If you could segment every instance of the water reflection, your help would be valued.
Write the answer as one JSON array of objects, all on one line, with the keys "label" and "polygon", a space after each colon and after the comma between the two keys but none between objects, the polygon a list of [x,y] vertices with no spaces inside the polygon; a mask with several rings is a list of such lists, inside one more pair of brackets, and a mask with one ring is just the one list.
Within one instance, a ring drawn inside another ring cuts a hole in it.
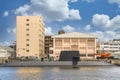
[{"label": "water reflection", "polygon": [[119,73],[120,75],[120,67],[87,67],[71,68],[65,68],[61,67],[63,68],[57,67],[0,67],[0,80],[119,80],[120,78]]}]

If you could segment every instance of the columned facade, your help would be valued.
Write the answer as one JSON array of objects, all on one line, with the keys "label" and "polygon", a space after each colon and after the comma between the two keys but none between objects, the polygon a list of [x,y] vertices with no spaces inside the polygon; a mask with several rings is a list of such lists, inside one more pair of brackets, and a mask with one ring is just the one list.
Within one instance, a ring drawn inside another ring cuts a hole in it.
[{"label": "columned facade", "polygon": [[[94,58],[94,54],[96,53],[96,37],[94,36],[86,35],[82,34],[84,35],[79,35],[81,33],[74,32],[73,34],[69,33],[64,34],[56,36],[53,36],[53,45],[54,43],[53,48],[53,55],[56,60],[60,59],[59,58],[60,52],[63,51],[76,51],[74,50],[79,51],[81,58]],[[78,35],[78,36],[74,36],[74,35]],[[72,36],[69,36],[70,35]]]}]

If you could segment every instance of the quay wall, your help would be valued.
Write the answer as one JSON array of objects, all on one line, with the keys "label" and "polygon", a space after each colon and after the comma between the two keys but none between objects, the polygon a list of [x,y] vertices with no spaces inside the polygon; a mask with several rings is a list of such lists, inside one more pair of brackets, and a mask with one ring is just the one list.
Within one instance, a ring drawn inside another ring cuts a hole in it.
[{"label": "quay wall", "polygon": [[[55,61],[49,62],[45,61],[47,62],[35,61],[19,61],[17,62],[13,62],[1,64],[0,67],[50,67],[63,66],[73,66],[72,63],[72,61]],[[79,61],[77,65],[78,66],[111,66],[114,64],[107,63],[109,62],[99,61]]]}]

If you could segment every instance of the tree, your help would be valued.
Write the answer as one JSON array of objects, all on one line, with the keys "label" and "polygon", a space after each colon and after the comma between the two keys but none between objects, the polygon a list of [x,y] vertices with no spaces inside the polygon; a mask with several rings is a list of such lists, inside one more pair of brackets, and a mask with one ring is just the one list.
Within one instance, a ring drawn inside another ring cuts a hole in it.
[{"label": "tree", "polygon": [[66,32],[64,30],[60,30],[59,32],[58,30],[58,36],[60,34],[64,34]]}]

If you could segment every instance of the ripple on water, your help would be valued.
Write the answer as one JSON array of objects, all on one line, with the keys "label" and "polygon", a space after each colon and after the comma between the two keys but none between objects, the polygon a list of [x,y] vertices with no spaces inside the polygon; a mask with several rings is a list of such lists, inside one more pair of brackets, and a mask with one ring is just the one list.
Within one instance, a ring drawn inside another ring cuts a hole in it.
[{"label": "ripple on water", "polygon": [[115,67],[82,67],[75,69],[71,68],[67,68],[51,67],[1,67],[0,70],[0,80],[120,80],[120,75],[119,77],[120,71],[120,67],[113,66]]}]

